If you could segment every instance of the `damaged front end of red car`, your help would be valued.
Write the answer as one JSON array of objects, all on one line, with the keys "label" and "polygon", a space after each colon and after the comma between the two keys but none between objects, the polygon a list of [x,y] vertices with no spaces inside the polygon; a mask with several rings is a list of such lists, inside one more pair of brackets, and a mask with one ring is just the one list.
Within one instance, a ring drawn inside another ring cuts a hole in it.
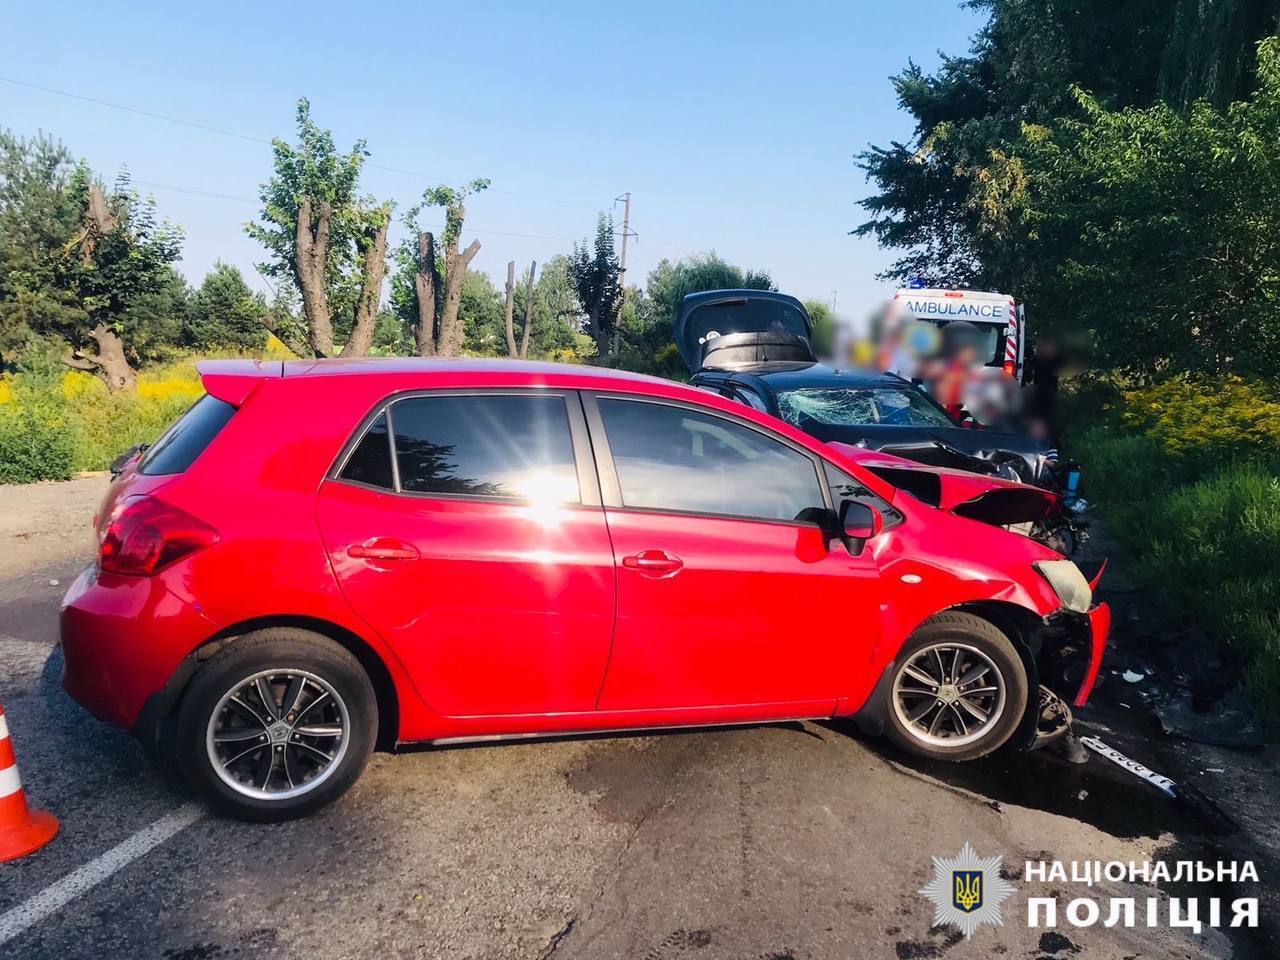
[{"label": "damaged front end of red car", "polygon": [[[879,451],[835,443],[840,452],[914,499],[952,514],[1026,536],[1067,557],[1085,540],[1084,527],[1056,492],[1025,483],[951,468],[923,464]],[[1108,605],[1091,602],[1106,565],[1105,561],[1087,585],[1089,597],[1078,609],[1061,608],[1040,619],[1029,614],[1021,623],[1006,623],[1006,630],[1019,636],[1032,659],[1028,666],[1038,678],[1039,701],[1029,712],[1019,738],[1024,749],[1036,749],[1060,738],[1070,730],[1073,708],[1085,705],[1097,680],[1110,627],[1111,614]]]},{"label": "damaged front end of red car", "polygon": [[831,443],[832,447],[896,488],[930,506],[1027,536],[1066,556],[1072,555],[1087,538],[1087,524],[1068,508],[1062,497],[1054,491],[1019,481],[952,468],[924,464],[888,453],[841,443]]}]

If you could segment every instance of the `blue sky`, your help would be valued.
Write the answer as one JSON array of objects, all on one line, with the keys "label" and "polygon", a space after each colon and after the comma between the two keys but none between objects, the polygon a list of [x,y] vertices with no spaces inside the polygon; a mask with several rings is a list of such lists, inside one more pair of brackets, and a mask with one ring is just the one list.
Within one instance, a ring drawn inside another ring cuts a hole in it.
[{"label": "blue sky", "polygon": [[640,280],[659,259],[710,250],[740,265],[766,268],[786,292],[838,302],[841,312],[862,312],[887,291],[873,276],[892,258],[869,241],[846,235],[862,218],[856,201],[870,192],[852,157],[868,145],[908,136],[911,123],[898,110],[888,78],[910,59],[932,68],[939,49],[961,53],[981,20],[952,0],[823,3],[707,2],[612,2],[308,4],[74,4],[9,6],[0,40],[0,76],[241,134],[249,140],[200,130],[0,81],[0,123],[21,134],[50,131],[109,178],[125,163],[139,188],[156,196],[162,215],[185,228],[183,271],[196,283],[217,257],[240,266],[257,287],[252,265],[262,254],[242,226],[257,213],[256,196],[270,169],[269,147],[256,141],[292,135],[295,100],[307,95],[318,123],[332,129],[340,147],[366,137],[372,162],[433,178],[368,168],[363,189],[407,209],[431,182],[489,176],[494,188],[469,203],[468,232],[484,245],[474,264],[501,284],[507,259],[545,261],[594,229],[595,215],[626,190],[634,195],[628,281]]}]

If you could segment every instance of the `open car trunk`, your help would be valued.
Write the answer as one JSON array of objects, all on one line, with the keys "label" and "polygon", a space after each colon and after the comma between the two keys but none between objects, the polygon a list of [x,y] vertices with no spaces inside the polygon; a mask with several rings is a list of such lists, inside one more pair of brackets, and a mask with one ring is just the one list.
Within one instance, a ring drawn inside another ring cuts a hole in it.
[{"label": "open car trunk", "polygon": [[811,364],[816,361],[811,342],[813,324],[802,304],[793,297],[771,291],[749,290],[720,290],[687,295],[684,299],[674,327],[674,339],[691,374],[706,369],[734,370],[766,363],[772,365],[784,363]]}]

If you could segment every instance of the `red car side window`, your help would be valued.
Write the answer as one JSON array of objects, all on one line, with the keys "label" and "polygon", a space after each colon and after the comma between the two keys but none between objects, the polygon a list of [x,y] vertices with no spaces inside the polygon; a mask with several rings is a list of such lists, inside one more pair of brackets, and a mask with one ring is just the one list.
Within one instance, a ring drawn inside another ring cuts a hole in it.
[{"label": "red car side window", "polygon": [[601,398],[599,404],[625,507],[791,522],[806,509],[826,506],[812,459],[760,432],[721,417],[674,405]]}]

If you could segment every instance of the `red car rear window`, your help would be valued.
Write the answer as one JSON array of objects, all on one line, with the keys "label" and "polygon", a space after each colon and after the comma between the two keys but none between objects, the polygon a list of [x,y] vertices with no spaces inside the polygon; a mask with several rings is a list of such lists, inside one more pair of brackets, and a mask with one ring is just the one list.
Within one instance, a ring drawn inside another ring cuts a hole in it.
[{"label": "red car rear window", "polygon": [[149,475],[165,475],[185,472],[206,448],[236,412],[236,407],[207,394],[190,407],[147,452],[139,468],[141,473]]}]

